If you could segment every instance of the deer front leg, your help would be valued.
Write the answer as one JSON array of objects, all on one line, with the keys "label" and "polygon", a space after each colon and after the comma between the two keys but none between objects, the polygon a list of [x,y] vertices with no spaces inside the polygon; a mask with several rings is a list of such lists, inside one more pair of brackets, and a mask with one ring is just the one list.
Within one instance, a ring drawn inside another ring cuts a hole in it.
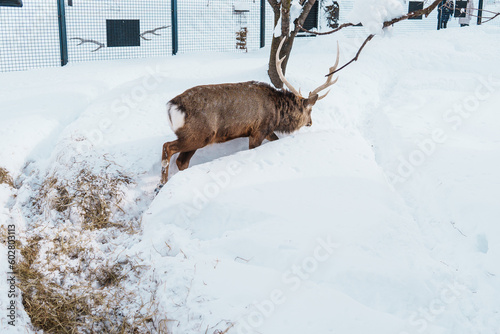
[{"label": "deer front leg", "polygon": [[273,132],[271,134],[266,137],[266,139],[270,141],[274,141],[279,139],[277,135]]},{"label": "deer front leg", "polygon": [[267,136],[265,134],[261,133],[256,133],[249,136],[249,149],[252,149],[261,145],[263,141]]}]

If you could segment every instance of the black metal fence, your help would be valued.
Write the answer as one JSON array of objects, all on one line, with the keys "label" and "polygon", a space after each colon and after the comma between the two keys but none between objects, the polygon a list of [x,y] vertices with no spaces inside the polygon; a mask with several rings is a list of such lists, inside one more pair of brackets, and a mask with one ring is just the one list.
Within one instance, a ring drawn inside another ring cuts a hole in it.
[{"label": "black metal fence", "polygon": [[[257,49],[269,43],[272,37],[274,15],[267,0],[0,0],[0,72],[50,66],[59,66],[71,62],[163,56],[196,51],[223,51],[244,52]],[[320,22],[327,21],[326,31],[331,28],[328,24],[329,15],[335,18],[335,24],[348,22],[348,14],[353,8],[354,0],[318,0],[305,23],[308,28],[312,28]],[[405,33],[436,29],[437,21],[436,13],[418,20],[408,20],[398,23],[394,33]],[[408,1],[408,11],[424,7],[424,1]],[[498,11],[497,0],[487,0],[485,4]],[[346,36],[355,36],[364,32],[355,29],[346,31]],[[459,26],[459,18],[454,18],[448,26]],[[499,25],[500,19],[489,24]],[[456,5],[466,1],[455,1]],[[475,9],[474,14],[480,14]]]},{"label": "black metal fence", "polygon": [[219,0],[146,0],[22,0],[23,7],[2,6],[0,2],[0,71],[9,71],[48,66],[60,66],[70,62],[162,56],[195,51],[229,51],[244,52],[265,46],[265,37],[267,0],[239,0],[235,1]]}]

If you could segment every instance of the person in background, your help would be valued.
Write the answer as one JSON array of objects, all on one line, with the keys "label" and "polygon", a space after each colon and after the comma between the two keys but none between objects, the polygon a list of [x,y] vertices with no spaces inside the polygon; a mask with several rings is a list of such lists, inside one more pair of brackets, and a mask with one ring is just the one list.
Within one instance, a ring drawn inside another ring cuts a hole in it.
[{"label": "person in background", "polygon": [[471,16],[473,13],[473,0],[468,0],[467,2],[467,6],[465,12],[466,13],[465,17],[460,17],[459,20],[460,27],[469,26],[471,20]]},{"label": "person in background", "polygon": [[454,9],[454,4],[452,0],[443,0],[438,6],[438,30],[447,28],[447,22],[449,21]]}]

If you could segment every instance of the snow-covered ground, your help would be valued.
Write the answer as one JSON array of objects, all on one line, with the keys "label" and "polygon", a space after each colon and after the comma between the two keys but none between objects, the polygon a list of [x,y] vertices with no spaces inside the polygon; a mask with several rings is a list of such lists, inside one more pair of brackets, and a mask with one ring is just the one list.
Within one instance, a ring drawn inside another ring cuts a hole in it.
[{"label": "snow-covered ground", "polygon": [[[122,218],[141,221],[141,234],[112,236],[115,250],[108,253],[109,244],[100,241],[107,232],[74,231],[90,241],[98,259],[106,260],[106,256],[134,259],[145,265],[138,280],[133,274],[121,283],[145,299],[154,297],[158,309],[157,330],[166,324],[171,333],[212,333],[230,328],[226,333],[464,333],[499,334],[500,324],[500,131],[500,65],[500,28],[480,26],[377,37],[367,45],[358,61],[340,72],[340,78],[328,97],[317,104],[313,112],[313,126],[248,151],[246,138],[198,150],[186,171],[172,170],[170,180],[155,197],[154,190],[160,178],[160,153],[162,144],[176,137],[169,128],[164,103],[189,87],[202,84],[256,80],[265,81],[269,48],[246,54],[195,53],[164,58],[71,64],[65,67],[2,74],[0,81],[0,163],[17,181],[19,190],[0,184],[0,215],[2,225],[15,225],[18,238],[32,230],[36,213],[30,212],[30,198],[47,176],[57,175],[60,180],[71,180],[83,165],[98,172],[112,168],[132,177],[134,182],[125,189]],[[296,40],[287,73],[290,82],[306,91],[320,85],[335,56],[337,39],[341,46],[341,64],[353,57],[362,39],[341,33],[332,36]],[[8,326],[7,247],[1,243],[0,332],[5,333],[33,332],[17,297],[17,327]],[[45,212],[46,236],[61,223],[57,211]],[[52,247],[42,239],[42,247]]]}]

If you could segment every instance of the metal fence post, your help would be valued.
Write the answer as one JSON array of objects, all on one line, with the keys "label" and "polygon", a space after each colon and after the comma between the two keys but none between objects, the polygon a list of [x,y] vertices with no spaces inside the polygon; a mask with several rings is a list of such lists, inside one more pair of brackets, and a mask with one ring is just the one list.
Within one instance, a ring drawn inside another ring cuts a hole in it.
[{"label": "metal fence post", "polygon": [[60,48],[61,66],[68,64],[68,51],[67,36],[66,29],[65,6],[65,0],[58,0],[58,18],[59,30]]},{"label": "metal fence post", "polygon": [[483,4],[483,0],[479,0],[478,8],[477,25],[481,25],[482,24],[482,20]]},{"label": "metal fence post", "polygon": [[171,0],[171,11],[172,39],[172,55],[176,55],[178,51],[178,30],[177,9],[177,0]]},{"label": "metal fence post", "polygon": [[266,4],[266,0],[261,0],[260,11],[260,48],[266,47],[265,46],[265,12],[266,12],[265,8]]}]

